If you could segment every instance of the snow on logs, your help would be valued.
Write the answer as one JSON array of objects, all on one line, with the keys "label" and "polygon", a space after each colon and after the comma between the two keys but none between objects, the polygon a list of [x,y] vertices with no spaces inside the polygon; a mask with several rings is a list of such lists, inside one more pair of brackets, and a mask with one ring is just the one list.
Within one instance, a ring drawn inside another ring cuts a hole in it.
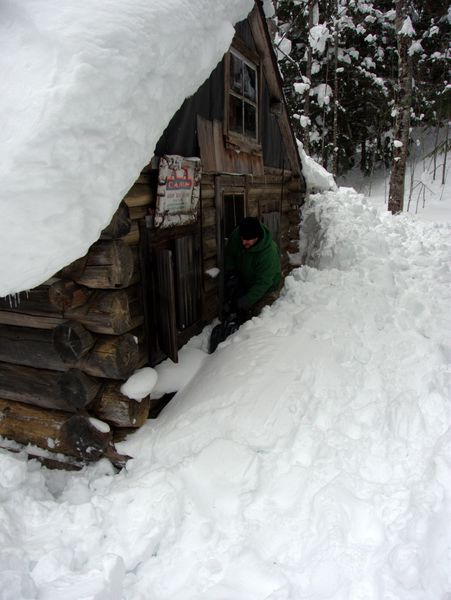
[{"label": "snow on logs", "polygon": [[83,460],[96,460],[104,455],[118,465],[125,464],[126,457],[118,457],[112,442],[114,432],[140,427],[149,415],[150,397],[139,401],[127,398],[120,391],[121,384],[147,360],[142,344],[144,316],[139,285],[138,219],[145,216],[150,198],[147,185],[141,184],[134,187],[119,207],[109,225],[102,231],[99,241],[93,244],[86,255],[65,268],[47,283],[14,297],[0,298],[0,435],[23,444],[33,444],[48,451],[61,453]]}]

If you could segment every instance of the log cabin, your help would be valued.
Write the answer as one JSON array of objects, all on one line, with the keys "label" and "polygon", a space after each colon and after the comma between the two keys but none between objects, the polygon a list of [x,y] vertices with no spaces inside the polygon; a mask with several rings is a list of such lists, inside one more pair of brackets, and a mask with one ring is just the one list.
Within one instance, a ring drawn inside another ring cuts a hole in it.
[{"label": "log cabin", "polygon": [[298,227],[305,186],[301,165],[282,90],[282,84],[261,2],[257,0],[248,18],[237,24],[232,46],[199,90],[185,101],[166,128],[154,149],[149,149],[149,163],[136,177],[136,182],[122,200],[110,224],[84,256],[62,269],[49,281],[17,297],[0,299],[0,436],[22,444],[34,444],[76,465],[105,456],[120,467],[128,460],[117,453],[113,441],[143,424],[160,403],[149,397],[140,402],[122,396],[120,386],[139,367],[156,364],[167,357],[176,362],[179,348],[219,313],[222,299],[222,271],[224,243],[232,230],[244,216],[256,216],[268,226],[279,247],[284,273],[289,272],[289,253],[297,251]]}]

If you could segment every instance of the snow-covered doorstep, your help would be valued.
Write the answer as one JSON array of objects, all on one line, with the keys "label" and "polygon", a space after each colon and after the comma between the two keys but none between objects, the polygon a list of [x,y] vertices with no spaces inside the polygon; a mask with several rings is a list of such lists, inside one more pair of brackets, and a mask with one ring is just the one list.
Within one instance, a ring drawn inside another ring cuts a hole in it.
[{"label": "snow-covered doorstep", "polygon": [[2,4],[0,23],[0,71],[2,75],[0,101],[0,207],[2,218],[2,234],[0,238],[0,296],[30,288],[44,281],[62,267],[84,254],[110,220],[120,201],[151,157],[155,144],[174,113],[186,97],[195,92],[217,64],[229,46],[234,34],[233,24],[247,16],[253,5],[253,0],[212,1],[208,0],[99,0],[95,2],[80,2],[76,0],[17,0]]},{"label": "snow-covered doorstep", "polygon": [[350,189],[313,196],[306,210],[305,235],[316,231],[308,248],[310,265],[292,271],[280,300],[247,324],[203,361],[195,377],[173,399],[155,422],[149,422],[119,448],[136,457],[119,475],[104,461],[75,474],[50,472],[21,455],[0,454],[0,578],[4,600],[23,598],[47,600],[214,600],[446,600],[451,590],[451,399],[450,226],[380,212]]}]

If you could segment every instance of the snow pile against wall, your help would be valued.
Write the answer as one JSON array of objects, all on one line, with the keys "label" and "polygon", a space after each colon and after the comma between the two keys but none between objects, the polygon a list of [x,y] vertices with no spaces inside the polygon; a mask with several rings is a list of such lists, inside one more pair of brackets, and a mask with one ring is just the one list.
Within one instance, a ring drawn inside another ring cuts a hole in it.
[{"label": "snow pile against wall", "polygon": [[0,161],[2,232],[0,240],[0,296],[30,288],[42,282],[62,267],[84,254],[110,220],[120,201],[150,159],[157,140],[185,97],[193,93],[209,75],[230,44],[234,33],[233,24],[246,17],[253,5],[252,0],[231,0],[227,3],[202,0],[100,0],[94,3],[81,3],[75,0],[19,0],[3,5],[0,23],[0,70],[2,77],[0,100]]},{"label": "snow pile against wall", "polygon": [[336,190],[337,188],[333,175],[320,165],[316,161],[306,154],[302,143],[298,140],[296,140],[299,154],[301,159],[302,167],[302,171],[306,181],[307,189],[310,191],[318,192],[330,190]]},{"label": "snow pile against wall", "polygon": [[[436,600],[446,598],[451,589],[449,548],[451,541],[451,401],[450,226],[381,213],[350,189],[313,196],[306,206],[307,221],[316,223],[317,236],[310,244],[310,264],[292,272],[278,301],[244,326],[203,361],[196,375],[159,415],[119,446],[121,451],[136,457],[117,475],[105,461],[73,474],[47,471],[21,454],[12,456],[0,450],[0,579],[5,597],[46,600],[147,599],[151,590],[152,600],[300,600],[388,600]],[[205,339],[198,338],[199,352]]]}]

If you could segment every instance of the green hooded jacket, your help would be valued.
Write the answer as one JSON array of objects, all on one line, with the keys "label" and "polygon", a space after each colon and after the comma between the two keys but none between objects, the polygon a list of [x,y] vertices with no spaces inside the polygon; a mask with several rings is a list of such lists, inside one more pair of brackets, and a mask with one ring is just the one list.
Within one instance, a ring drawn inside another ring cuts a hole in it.
[{"label": "green hooded jacket", "polygon": [[225,250],[225,268],[226,272],[234,271],[238,274],[241,285],[245,291],[244,297],[248,305],[252,306],[268,292],[277,289],[281,281],[281,268],[278,248],[269,230],[264,224],[260,223],[263,231],[263,237],[253,246],[247,250],[243,248],[238,228],[234,229],[227,243]]}]

